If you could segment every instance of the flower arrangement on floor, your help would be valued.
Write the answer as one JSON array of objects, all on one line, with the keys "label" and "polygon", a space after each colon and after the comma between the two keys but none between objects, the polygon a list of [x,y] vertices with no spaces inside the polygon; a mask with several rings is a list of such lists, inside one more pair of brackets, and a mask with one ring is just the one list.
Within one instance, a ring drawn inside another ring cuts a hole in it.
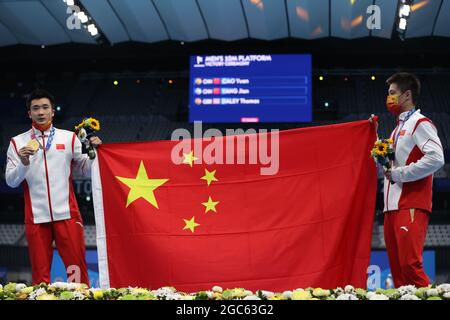
[{"label": "flower arrangement on floor", "polygon": [[0,285],[0,300],[450,300],[450,284],[435,285],[422,288],[417,288],[413,286],[404,286],[397,289],[379,289],[372,291],[355,288],[349,285],[344,288],[328,289],[314,288],[298,289],[282,292],[273,292],[262,290],[254,292],[242,288],[228,289],[224,290],[216,285],[212,290],[190,293],[178,292],[174,287],[163,287],[156,290],[141,288],[102,289],[90,288],[83,284],[57,282],[49,285],[45,284],[29,286],[19,283],[10,283],[4,286]]}]

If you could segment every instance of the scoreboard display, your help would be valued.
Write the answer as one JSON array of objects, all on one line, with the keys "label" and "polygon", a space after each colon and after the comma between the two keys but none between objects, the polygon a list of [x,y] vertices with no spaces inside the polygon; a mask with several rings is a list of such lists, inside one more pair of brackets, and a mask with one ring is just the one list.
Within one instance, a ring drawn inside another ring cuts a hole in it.
[{"label": "scoreboard display", "polygon": [[312,122],[311,73],[311,55],[305,54],[274,54],[272,55],[224,55],[190,56],[190,71],[189,118],[190,122],[198,121],[218,123],[231,122]]}]

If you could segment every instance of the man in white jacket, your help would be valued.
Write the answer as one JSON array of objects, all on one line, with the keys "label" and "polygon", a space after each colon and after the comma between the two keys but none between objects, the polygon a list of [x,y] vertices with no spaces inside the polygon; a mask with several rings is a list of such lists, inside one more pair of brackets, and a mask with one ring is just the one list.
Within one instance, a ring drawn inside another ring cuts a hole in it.
[{"label": "man in white jacket", "polygon": [[415,75],[408,73],[396,73],[385,82],[390,86],[386,103],[388,111],[396,117],[397,125],[390,137],[394,142],[395,159],[392,170],[385,172],[384,189],[384,236],[390,264],[395,286],[412,285],[423,288],[429,284],[429,280],[423,269],[422,256],[429,218],[432,210],[432,195],[433,173],[440,169],[444,164],[443,148],[435,127],[431,120],[422,115],[416,104],[420,91],[420,81]]},{"label": "man in white jacket", "polygon": [[[25,207],[25,231],[29,249],[29,253],[32,269],[32,280],[34,285],[42,282],[49,283],[54,241],[67,270],[69,280],[89,284],[85,255],[84,233],[82,220],[73,189],[72,178],[72,168],[84,175],[89,176],[92,162],[87,155],[83,154],[81,143],[74,132],[58,129],[53,126],[55,100],[49,92],[39,89],[32,92],[27,101],[28,113],[32,122],[30,130],[12,138],[7,152],[6,183],[11,187],[15,188],[21,185],[24,191]],[[92,145],[96,147],[102,143],[98,137],[93,137],[90,141]]]}]

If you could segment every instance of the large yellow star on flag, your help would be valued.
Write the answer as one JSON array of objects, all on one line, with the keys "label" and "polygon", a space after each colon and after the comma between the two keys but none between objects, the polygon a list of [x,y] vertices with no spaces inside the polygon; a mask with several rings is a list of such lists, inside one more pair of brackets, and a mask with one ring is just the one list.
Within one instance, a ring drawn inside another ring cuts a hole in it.
[{"label": "large yellow star on flag", "polygon": [[170,179],[149,179],[143,162],[141,160],[138,172],[135,179],[116,176],[116,178],[130,188],[127,199],[126,207],[127,207],[136,200],[140,198],[144,199],[158,209],[159,209],[157,201],[153,192],[159,187],[168,181]]},{"label": "large yellow star on flag", "polygon": [[191,230],[192,233],[194,233],[196,227],[200,226],[200,224],[196,223],[195,220],[195,216],[194,216],[189,220],[183,219],[185,223],[185,228],[184,226],[183,230],[187,230],[187,229]]},{"label": "large yellow star on flag", "polygon": [[205,206],[205,213],[212,211],[217,212],[215,207],[216,207],[217,204],[219,204],[219,201],[213,201],[211,197],[209,197],[208,202],[204,202],[201,204]]},{"label": "large yellow star on flag", "polygon": [[183,158],[183,163],[190,165],[190,167],[192,167],[195,160],[197,160],[199,159],[195,157],[193,153],[193,151],[192,150],[189,154],[183,153],[184,159]]},{"label": "large yellow star on flag", "polygon": [[200,178],[207,181],[208,187],[212,182],[213,181],[218,181],[218,180],[215,176],[216,170],[209,172],[206,168],[205,171],[205,175],[202,177]]}]

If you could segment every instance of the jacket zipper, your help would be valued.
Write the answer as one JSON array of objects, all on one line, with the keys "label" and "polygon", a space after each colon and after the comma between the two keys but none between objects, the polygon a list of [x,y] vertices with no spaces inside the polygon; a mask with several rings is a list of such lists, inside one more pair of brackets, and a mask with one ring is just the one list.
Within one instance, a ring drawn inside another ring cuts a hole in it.
[{"label": "jacket zipper", "polygon": [[46,156],[45,139],[43,135],[42,137],[43,141],[43,146],[44,162],[45,166],[46,180],[48,196],[49,207],[51,219],[52,223],[54,221],[53,216],[51,202],[50,189],[49,184],[48,169],[47,165]]},{"label": "jacket zipper", "polygon": [[386,211],[389,211],[389,198],[390,184],[391,184],[389,180],[388,181],[388,187],[387,191],[386,204]]},{"label": "jacket zipper", "polygon": [[[389,198],[390,186],[391,184],[389,180],[388,179],[388,184],[386,200],[386,211],[389,211]],[[399,129],[399,126],[398,123],[393,133],[392,138],[395,139],[396,137],[397,130]],[[394,141],[396,145],[397,142],[398,141]]]}]

